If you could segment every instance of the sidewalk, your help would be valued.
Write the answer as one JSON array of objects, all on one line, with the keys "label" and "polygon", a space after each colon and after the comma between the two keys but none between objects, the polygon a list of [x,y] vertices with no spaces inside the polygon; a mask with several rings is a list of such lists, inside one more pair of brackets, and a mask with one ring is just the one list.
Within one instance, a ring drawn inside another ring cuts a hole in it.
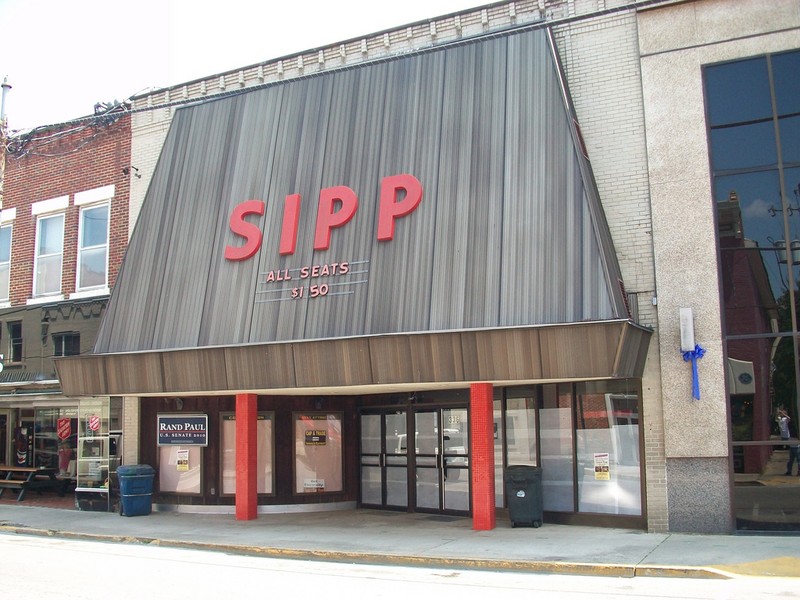
[{"label": "sidewalk", "polygon": [[500,512],[494,531],[473,531],[470,518],[364,510],[259,515],[254,521],[238,521],[231,515],[154,512],[147,516],[123,517],[116,514],[3,504],[0,508],[0,534],[24,534],[214,550],[284,558],[300,558],[344,562],[580,574],[624,577],[645,576],[665,576],[723,578],[742,576],[800,577],[800,536],[739,536],[679,534],[655,534],[630,530],[545,524],[540,528],[513,528]]}]

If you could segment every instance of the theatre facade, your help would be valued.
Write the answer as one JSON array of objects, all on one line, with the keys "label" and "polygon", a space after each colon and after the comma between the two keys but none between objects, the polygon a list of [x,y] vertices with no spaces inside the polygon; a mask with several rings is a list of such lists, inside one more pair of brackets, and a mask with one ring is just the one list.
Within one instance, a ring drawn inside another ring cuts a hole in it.
[{"label": "theatre facade", "polygon": [[275,85],[177,110],[135,227],[92,356],[58,362],[63,385],[79,395],[140,396],[139,460],[157,467],[156,502],[185,508],[234,507],[238,518],[253,518],[257,511],[356,506],[473,515],[477,528],[493,528],[496,507],[504,507],[503,474],[506,465],[540,465],[545,512],[551,521],[578,522],[584,519],[646,527],[639,418],[641,378],[651,332],[631,320],[616,256],[549,29],[533,28]]},{"label": "theatre facade", "polygon": [[800,108],[794,74],[800,64],[800,8],[794,0],[774,0],[768,10],[758,0],[528,0],[490,4],[133,97],[130,197],[132,236],[91,355],[58,359],[56,365],[64,394],[122,404],[123,463],[148,463],[157,469],[154,500],[159,510],[230,512],[249,520],[259,513],[363,507],[472,516],[476,529],[490,529],[509,502],[502,483],[511,465],[539,466],[545,521],[693,532],[797,529],[796,476],[783,478],[788,444],[778,437],[774,413],[784,406],[797,424],[800,338],[796,316],[795,230]]}]

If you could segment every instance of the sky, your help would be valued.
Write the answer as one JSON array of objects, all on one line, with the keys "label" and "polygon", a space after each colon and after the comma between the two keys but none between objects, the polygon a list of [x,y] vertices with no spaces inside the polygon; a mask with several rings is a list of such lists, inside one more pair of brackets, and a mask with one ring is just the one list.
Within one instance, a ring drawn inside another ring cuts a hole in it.
[{"label": "sky", "polygon": [[9,134],[93,114],[95,103],[126,99],[149,89],[166,87],[267,60],[422,20],[488,4],[490,0],[340,0],[336,1],[234,0],[142,0],[102,3],[79,0],[0,0],[0,80],[6,78],[12,89],[6,94],[5,109]]}]

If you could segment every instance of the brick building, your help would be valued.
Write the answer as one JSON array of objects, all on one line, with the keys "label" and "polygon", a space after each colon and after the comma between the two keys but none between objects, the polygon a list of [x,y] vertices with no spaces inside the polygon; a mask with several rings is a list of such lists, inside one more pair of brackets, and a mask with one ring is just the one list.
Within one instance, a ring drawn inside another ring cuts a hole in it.
[{"label": "brick building", "polygon": [[[75,477],[80,399],[62,395],[53,361],[55,357],[90,353],[127,245],[129,216],[128,207],[130,171],[130,119],[125,106],[118,106],[82,120],[40,128],[11,139],[7,150],[3,204],[0,214],[0,345],[3,354],[0,376],[0,464],[60,468],[62,476]],[[69,444],[70,459],[63,448]]]}]

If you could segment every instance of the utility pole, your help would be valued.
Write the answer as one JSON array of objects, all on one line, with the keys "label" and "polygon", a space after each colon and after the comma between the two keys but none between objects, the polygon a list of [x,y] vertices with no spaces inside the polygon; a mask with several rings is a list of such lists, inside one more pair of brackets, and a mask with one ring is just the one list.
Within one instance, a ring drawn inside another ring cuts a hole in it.
[{"label": "utility pole", "polygon": [[7,127],[5,109],[6,94],[10,90],[12,86],[8,84],[7,77],[5,77],[2,84],[2,95],[0,99],[0,211],[3,207],[4,182],[7,148]]}]

